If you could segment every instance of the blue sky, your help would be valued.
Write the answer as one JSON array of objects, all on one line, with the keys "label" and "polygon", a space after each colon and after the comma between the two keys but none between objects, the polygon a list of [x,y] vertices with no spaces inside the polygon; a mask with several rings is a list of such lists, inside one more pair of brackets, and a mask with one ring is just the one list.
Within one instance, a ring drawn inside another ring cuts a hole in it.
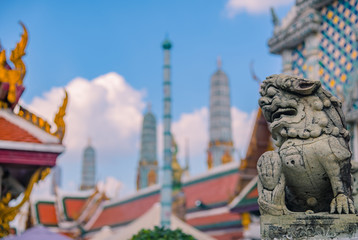
[{"label": "blue sky", "polygon": [[[138,98],[141,102],[136,109],[144,112],[143,104],[149,100],[160,124],[162,113],[162,53],[161,44],[167,34],[173,43],[172,56],[173,106],[174,121],[180,122],[186,116],[194,113],[208,106],[209,96],[209,78],[216,69],[216,56],[221,56],[224,70],[229,76],[231,88],[232,105],[241,112],[250,114],[257,108],[258,84],[251,79],[249,68],[250,62],[254,61],[255,70],[260,79],[281,71],[281,57],[269,54],[267,41],[272,34],[273,28],[267,5],[275,5],[279,17],[283,17],[293,4],[293,0],[247,0],[247,4],[243,0],[219,1],[169,1],[159,0],[137,1],[16,1],[2,0],[0,11],[0,40],[8,55],[20,38],[21,30],[18,21],[22,20],[29,30],[29,42],[25,61],[28,71],[24,82],[26,90],[22,98],[24,102],[31,105],[36,97],[46,101],[54,89],[68,86],[76,78],[82,78],[89,81],[111,72],[118,73],[130,87],[141,94]],[[113,159],[109,161],[102,160],[98,178],[102,179],[109,175],[114,175],[130,189],[134,189],[135,171],[139,152],[137,144],[131,151],[121,156],[121,152],[116,152],[115,148],[107,151],[98,149],[98,158]],[[66,158],[77,158],[75,167],[70,167],[69,160],[62,163],[64,169],[65,187],[71,182],[77,184],[82,150],[79,148]],[[122,157],[127,158],[125,169],[131,169],[130,174],[115,160]],[[95,145],[97,137],[90,134],[82,136],[85,147],[87,137],[91,136]],[[205,163],[205,157],[203,153],[192,161]],[[202,167],[194,168],[193,173],[203,171]],[[114,166],[120,170],[114,171]],[[138,139],[139,135],[132,138]]]}]

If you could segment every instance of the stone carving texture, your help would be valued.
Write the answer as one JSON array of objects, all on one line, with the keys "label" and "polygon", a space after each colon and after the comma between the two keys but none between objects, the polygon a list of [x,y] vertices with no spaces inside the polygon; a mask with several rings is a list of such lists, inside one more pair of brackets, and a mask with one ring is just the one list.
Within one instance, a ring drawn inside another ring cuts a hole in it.
[{"label": "stone carving texture", "polygon": [[267,121],[277,148],[275,151],[270,151],[263,154],[258,161],[259,185],[258,183],[260,212],[264,215],[285,215],[297,212],[315,213],[319,212],[342,213],[355,213],[354,203],[352,199],[350,151],[349,146],[349,133],[346,128],[340,101],[322,87],[320,81],[311,80],[280,74],[267,77],[261,86],[259,104]]}]

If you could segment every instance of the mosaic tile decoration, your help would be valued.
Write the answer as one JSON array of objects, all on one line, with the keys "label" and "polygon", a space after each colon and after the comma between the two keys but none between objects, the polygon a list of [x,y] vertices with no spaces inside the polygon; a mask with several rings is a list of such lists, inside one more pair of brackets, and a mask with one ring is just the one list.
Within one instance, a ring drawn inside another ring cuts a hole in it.
[{"label": "mosaic tile decoration", "polygon": [[292,50],[292,68],[293,74],[298,76],[306,78],[307,76],[306,72],[307,70],[306,59],[305,57],[306,53],[305,46],[304,42],[300,44],[297,47]]},{"label": "mosaic tile decoration", "polygon": [[349,84],[350,74],[352,73],[354,64],[357,59],[358,51],[356,35],[354,29],[358,30],[358,0],[340,0],[326,6],[321,9],[322,20],[321,31],[321,37],[319,49],[319,65],[320,63],[319,73],[320,79],[324,86],[335,95],[339,95],[343,94],[344,87]]}]

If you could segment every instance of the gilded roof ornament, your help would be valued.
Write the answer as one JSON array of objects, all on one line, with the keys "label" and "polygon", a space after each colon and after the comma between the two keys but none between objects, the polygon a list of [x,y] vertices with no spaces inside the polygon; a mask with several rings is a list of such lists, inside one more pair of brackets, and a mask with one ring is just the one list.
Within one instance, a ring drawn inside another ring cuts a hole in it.
[{"label": "gilded roof ornament", "polygon": [[23,193],[23,197],[20,203],[15,206],[9,206],[9,202],[13,199],[13,197],[9,191],[5,196],[1,196],[0,203],[0,238],[2,238],[6,236],[10,233],[10,227],[9,223],[14,219],[20,210],[21,207],[29,200],[34,184],[40,181],[45,179],[45,178],[50,172],[50,168],[40,168],[35,171],[35,172],[30,179],[26,189]]},{"label": "gilded roof ornament", "polygon": [[28,33],[26,28],[23,23],[20,22],[20,24],[23,28],[23,33],[19,42],[11,53],[10,60],[13,63],[14,67],[12,68],[9,66],[6,58],[6,54],[4,49],[1,50],[0,55],[0,101],[10,105],[13,108],[18,100],[23,90],[17,89],[18,87],[22,86],[24,77],[26,73],[26,67],[22,59],[25,54],[25,49],[27,45],[28,39]]},{"label": "gilded roof ornament", "polygon": [[65,128],[66,128],[64,120],[64,116],[66,115],[66,111],[68,100],[68,94],[66,90],[64,90],[65,92],[65,97],[63,100],[62,106],[60,107],[56,115],[55,116],[54,121],[55,125],[56,123],[57,129],[53,134],[55,136],[60,139],[61,144],[65,134]]}]

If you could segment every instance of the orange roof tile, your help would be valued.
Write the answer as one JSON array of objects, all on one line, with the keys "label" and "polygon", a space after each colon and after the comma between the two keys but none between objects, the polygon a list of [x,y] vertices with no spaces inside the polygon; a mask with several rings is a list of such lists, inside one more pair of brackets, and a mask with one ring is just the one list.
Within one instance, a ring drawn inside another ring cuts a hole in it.
[{"label": "orange roof tile", "polygon": [[41,141],[35,137],[33,136],[25,130],[14,124],[2,117],[0,117],[0,140],[9,141],[24,142],[37,143],[41,143]]},{"label": "orange roof tile", "polygon": [[36,216],[39,223],[45,226],[57,226],[58,222],[56,212],[55,206],[54,202],[38,202],[36,205]]},{"label": "orange roof tile", "polygon": [[88,199],[89,198],[78,198],[66,197],[63,199],[64,211],[66,216],[68,220],[72,220],[77,218],[81,213],[83,207],[86,203]]}]

